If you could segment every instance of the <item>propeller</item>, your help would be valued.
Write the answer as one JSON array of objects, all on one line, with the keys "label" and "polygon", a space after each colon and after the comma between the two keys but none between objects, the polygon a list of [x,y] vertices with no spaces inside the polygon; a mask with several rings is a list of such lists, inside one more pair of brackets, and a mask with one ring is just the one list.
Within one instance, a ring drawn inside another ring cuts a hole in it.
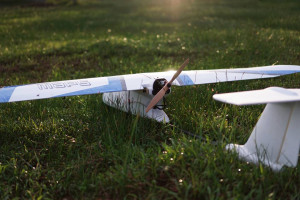
[{"label": "propeller", "polygon": [[160,101],[171,86],[171,85],[173,82],[180,74],[183,70],[185,66],[189,63],[189,57],[180,67],[169,82],[166,82],[166,83],[162,89],[156,94],[149,104],[146,109],[146,113],[151,109]]}]

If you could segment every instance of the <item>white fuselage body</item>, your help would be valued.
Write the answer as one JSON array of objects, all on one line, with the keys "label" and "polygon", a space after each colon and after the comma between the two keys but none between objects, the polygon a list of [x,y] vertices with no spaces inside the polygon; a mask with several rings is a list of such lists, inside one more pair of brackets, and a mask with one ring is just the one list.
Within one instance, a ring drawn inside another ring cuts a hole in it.
[{"label": "white fuselage body", "polygon": [[[141,91],[121,91],[123,92],[119,92],[105,93],[103,95],[103,102],[108,105],[110,106],[135,115],[140,115],[141,117],[145,117],[156,120],[156,121],[161,122],[167,123],[169,122],[169,118],[163,110],[157,109],[151,109],[147,114],[145,110],[148,105],[154,96]],[[162,100],[156,105],[161,105],[163,104]]]}]

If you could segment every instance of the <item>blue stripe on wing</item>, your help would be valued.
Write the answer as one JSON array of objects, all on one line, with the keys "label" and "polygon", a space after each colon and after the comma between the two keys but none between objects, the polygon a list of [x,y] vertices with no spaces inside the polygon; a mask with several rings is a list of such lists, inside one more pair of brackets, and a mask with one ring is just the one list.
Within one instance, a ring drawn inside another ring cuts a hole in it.
[{"label": "blue stripe on wing", "polygon": [[189,76],[185,74],[182,74],[178,76],[176,80],[177,80],[180,85],[180,86],[189,85],[194,85],[194,82],[191,80]]},{"label": "blue stripe on wing", "polygon": [[74,92],[64,94],[56,96],[55,97],[73,96],[80,95],[96,94],[98,93],[115,92],[122,91],[126,90],[126,85],[124,88],[124,81],[123,77],[119,76],[115,76],[117,77],[109,77],[108,80],[108,84],[106,85],[101,86],[93,88],[86,89]]},{"label": "blue stripe on wing", "polygon": [[0,90],[0,103],[4,103],[9,102],[9,100],[12,95],[12,94],[17,86],[10,86],[2,88]]},{"label": "blue stripe on wing", "polygon": [[233,70],[235,71],[230,71],[230,73],[241,73],[254,74],[271,75],[286,75],[295,73],[299,73],[300,71],[300,70],[247,70],[243,71],[237,70]]}]

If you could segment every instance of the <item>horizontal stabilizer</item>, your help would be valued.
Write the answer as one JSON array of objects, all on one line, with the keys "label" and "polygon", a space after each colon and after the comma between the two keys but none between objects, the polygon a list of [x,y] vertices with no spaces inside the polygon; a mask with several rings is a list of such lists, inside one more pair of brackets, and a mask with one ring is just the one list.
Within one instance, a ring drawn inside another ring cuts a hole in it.
[{"label": "horizontal stabilizer", "polygon": [[246,105],[261,104],[274,103],[293,102],[300,101],[300,89],[288,89],[277,87],[270,87],[265,89],[259,90],[247,91],[228,93],[220,94],[216,94],[212,97],[216,100],[226,103],[238,105]]}]

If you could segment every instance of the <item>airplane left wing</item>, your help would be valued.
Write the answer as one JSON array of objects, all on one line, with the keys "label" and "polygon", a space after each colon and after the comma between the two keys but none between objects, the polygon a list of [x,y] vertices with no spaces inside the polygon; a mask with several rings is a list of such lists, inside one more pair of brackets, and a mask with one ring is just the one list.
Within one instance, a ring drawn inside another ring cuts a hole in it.
[{"label": "airplane left wing", "polygon": [[[15,86],[4,87],[0,89],[0,103],[21,101],[41,99],[50,98],[70,96],[81,95],[95,94],[100,93],[112,92],[132,90],[138,90],[143,89],[142,82],[143,84],[143,76],[136,74],[138,75],[131,75],[117,76],[105,77],[93,78],[81,79],[69,80],[53,82],[48,82],[32,84]],[[136,84],[132,84],[132,82],[136,82]]]},{"label": "airplane left wing", "polygon": [[[61,81],[40,83],[24,85],[11,86],[0,88],[0,103],[22,101],[40,99],[79,95],[83,95],[103,93],[124,91],[137,90],[141,90],[145,88],[152,88],[154,81],[159,78],[163,78],[169,81],[175,73],[175,71],[169,71],[167,72],[158,72],[134,74],[115,76],[81,79]],[[201,70],[183,71],[177,78],[172,85],[182,86],[213,83],[231,81],[246,80],[253,79],[268,78],[300,72],[300,66],[290,65],[279,65],[275,66],[271,66],[248,68],[225,69],[213,70]]]}]

